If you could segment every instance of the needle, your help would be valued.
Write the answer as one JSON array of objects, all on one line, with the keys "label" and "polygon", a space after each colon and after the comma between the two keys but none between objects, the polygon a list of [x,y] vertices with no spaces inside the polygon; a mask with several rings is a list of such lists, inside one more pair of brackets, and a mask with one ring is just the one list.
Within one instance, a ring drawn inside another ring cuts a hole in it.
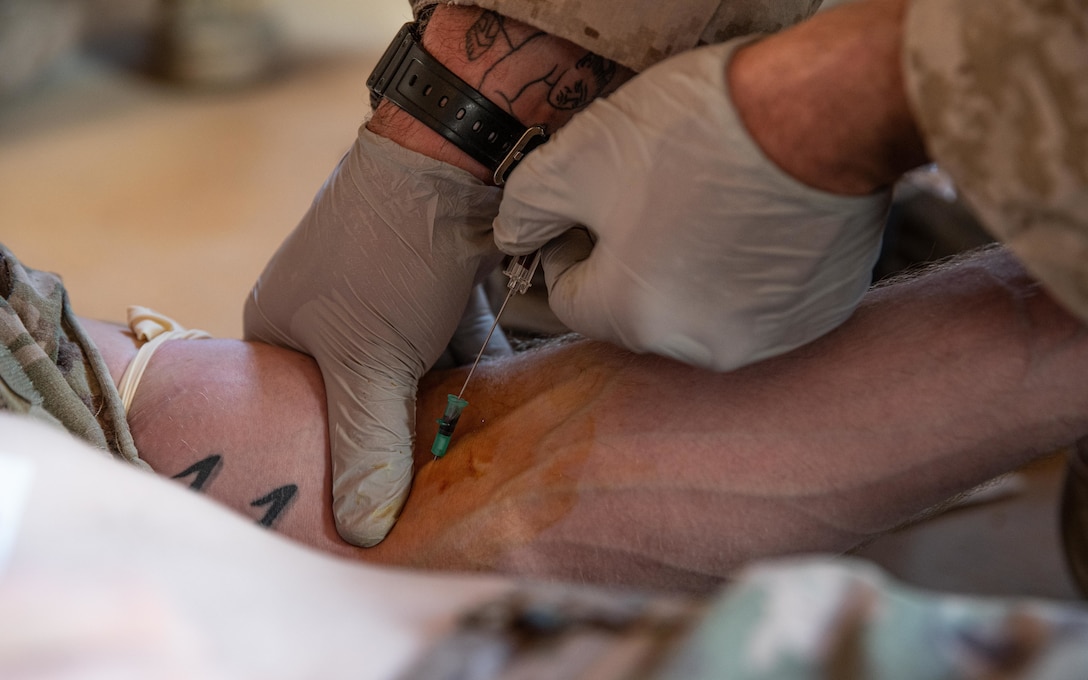
[{"label": "needle", "polygon": [[482,346],[476,357],[474,362],[457,396],[458,398],[462,397],[468,384],[474,373],[499,322],[499,320],[508,303],[515,293],[516,289],[511,287],[498,311],[492,324],[486,336]]},{"label": "needle", "polygon": [[509,278],[507,295],[497,313],[478,354],[458,394],[448,394],[447,405],[442,417],[436,421],[440,425],[431,449],[435,460],[445,455],[452,435],[461,414],[468,402],[462,397],[482,357],[495,330],[498,326],[499,320],[508,303],[515,293],[524,294],[531,285],[531,280],[539,263],[541,255],[538,250],[535,254],[522,256],[512,259],[504,272]]}]

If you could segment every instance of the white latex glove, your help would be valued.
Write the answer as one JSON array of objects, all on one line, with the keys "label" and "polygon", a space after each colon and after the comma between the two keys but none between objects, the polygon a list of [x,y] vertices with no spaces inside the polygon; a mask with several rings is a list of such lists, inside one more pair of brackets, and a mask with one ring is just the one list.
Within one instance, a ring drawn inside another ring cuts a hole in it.
[{"label": "white latex glove", "polygon": [[[470,299],[474,287],[501,259],[491,237],[491,225],[498,208],[500,189],[485,185],[466,172],[405,149],[362,128],[357,141],[322,188],[306,216],[271,259],[245,302],[245,337],[285,346],[313,355],[320,367],[326,388],[333,476],[332,484],[334,517],[339,534],[354,545],[371,546],[382,540],[394,524],[411,485],[417,382],[441,354],[461,324],[458,345],[478,350],[492,318],[480,292]],[[498,333],[490,347],[495,354],[510,350]],[[463,362],[465,352],[451,352]]]},{"label": "white latex glove", "polygon": [[[733,107],[725,80],[726,64],[742,40],[693,50],[655,65],[605,99],[598,99],[513,170],[494,227],[496,242],[508,254],[525,254],[554,239],[542,257],[553,311],[573,330],[641,352],[653,352],[714,370],[727,370],[793,349],[833,329],[851,314],[870,283],[871,269],[877,257],[891,192],[863,197],[835,196],[800,184],[767,159],[748,135]],[[578,224],[585,225],[593,240],[582,230],[567,231]]]}]

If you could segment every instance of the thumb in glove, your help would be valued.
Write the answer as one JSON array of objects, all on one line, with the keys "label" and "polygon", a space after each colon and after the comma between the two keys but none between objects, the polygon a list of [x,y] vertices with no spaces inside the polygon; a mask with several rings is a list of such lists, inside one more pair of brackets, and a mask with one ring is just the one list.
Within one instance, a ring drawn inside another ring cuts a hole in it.
[{"label": "thumb in glove", "polygon": [[363,128],[356,142],[322,188],[306,216],[271,259],[245,302],[245,337],[290,347],[315,357],[324,379],[328,406],[334,518],[339,535],[353,544],[372,547],[392,529],[411,485],[416,390],[419,378],[440,357],[468,309],[470,296],[481,272],[493,270],[500,257],[489,234],[500,193],[461,170],[405,149]]}]

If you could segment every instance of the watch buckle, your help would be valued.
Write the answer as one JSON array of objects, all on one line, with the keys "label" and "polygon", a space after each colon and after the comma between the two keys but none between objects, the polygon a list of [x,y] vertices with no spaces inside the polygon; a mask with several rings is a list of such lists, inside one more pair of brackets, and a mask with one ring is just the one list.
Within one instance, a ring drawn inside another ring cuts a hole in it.
[{"label": "watch buckle", "polygon": [[535,125],[528,127],[494,171],[493,178],[495,185],[502,186],[505,182],[508,175],[527,153],[547,140],[548,136],[543,125]]}]

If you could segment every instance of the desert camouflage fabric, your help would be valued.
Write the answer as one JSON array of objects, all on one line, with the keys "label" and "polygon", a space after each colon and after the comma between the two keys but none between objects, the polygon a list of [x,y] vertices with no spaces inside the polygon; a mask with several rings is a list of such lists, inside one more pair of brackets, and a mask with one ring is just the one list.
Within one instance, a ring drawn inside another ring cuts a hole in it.
[{"label": "desert camouflage fabric", "polygon": [[963,198],[994,237],[1006,243],[1038,280],[1073,313],[1088,321],[1088,1],[1075,0],[913,0],[908,16],[903,54],[908,93],[931,157],[954,178]]},{"label": "desert camouflage fabric", "polygon": [[24,267],[8,249],[0,243],[0,408],[29,416],[62,428],[121,459],[146,467],[138,457],[119,396],[102,357],[71,311],[67,293],[58,276]]},{"label": "desert camouflage fabric", "polygon": [[[742,35],[773,32],[794,24],[812,15],[820,6],[822,0],[687,0],[683,2],[664,2],[660,0],[626,0],[609,2],[578,0],[452,0],[447,4],[470,5],[495,11],[567,40],[638,72],[665,58],[702,44],[719,43]],[[411,0],[413,12],[437,4],[435,0]]]}]

